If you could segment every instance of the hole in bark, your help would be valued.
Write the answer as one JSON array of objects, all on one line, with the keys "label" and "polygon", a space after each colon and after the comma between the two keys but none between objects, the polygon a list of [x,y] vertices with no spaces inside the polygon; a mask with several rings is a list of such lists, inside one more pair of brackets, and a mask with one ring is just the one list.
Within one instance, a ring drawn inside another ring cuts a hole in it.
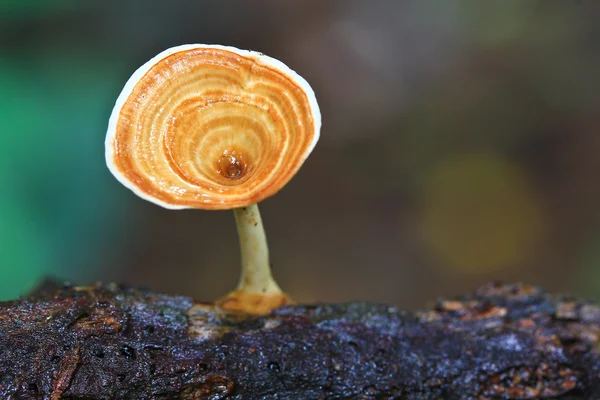
[{"label": "hole in bark", "polygon": [[282,370],[281,369],[279,363],[275,362],[271,362],[267,364],[267,368],[271,371],[278,373]]},{"label": "hole in bark", "polygon": [[150,325],[146,325],[144,328],[144,333],[148,334],[149,335],[153,334],[155,330],[154,326]]},{"label": "hole in bark", "polygon": [[100,349],[95,352],[95,356],[102,359],[103,357],[104,359],[105,353],[103,349],[102,349]]},{"label": "hole in bark", "polygon": [[157,368],[155,364],[151,364],[149,368],[150,374],[154,374],[156,372],[156,368]]},{"label": "hole in bark", "polygon": [[357,351],[359,351],[359,344],[353,341],[350,341],[346,343],[354,350]]},{"label": "hole in bark", "polygon": [[129,346],[126,345],[121,348],[121,354],[127,358],[130,359],[134,359],[136,358],[135,353],[135,349]]},{"label": "hole in bark", "polygon": [[125,375],[123,374],[118,374],[117,377],[118,382],[123,382],[125,379]]},{"label": "hole in bark", "polygon": [[87,312],[84,312],[79,315],[69,324],[70,326],[75,324],[79,321],[85,320],[89,318],[90,316],[91,315]]},{"label": "hole in bark", "polygon": [[51,358],[51,362],[53,363],[57,363],[60,362],[60,357],[58,356],[54,356]]},{"label": "hole in bark", "polygon": [[38,388],[36,384],[34,383],[30,383],[28,386],[28,388],[29,390],[37,393],[38,392]]},{"label": "hole in bark", "polygon": [[156,346],[149,345],[151,346],[145,346],[144,348],[145,352],[150,359],[155,359],[156,356],[158,352],[162,352],[164,350],[160,347]]},{"label": "hole in bark", "polygon": [[403,394],[403,389],[396,386],[392,386],[391,391],[391,393],[395,396],[399,396]]}]

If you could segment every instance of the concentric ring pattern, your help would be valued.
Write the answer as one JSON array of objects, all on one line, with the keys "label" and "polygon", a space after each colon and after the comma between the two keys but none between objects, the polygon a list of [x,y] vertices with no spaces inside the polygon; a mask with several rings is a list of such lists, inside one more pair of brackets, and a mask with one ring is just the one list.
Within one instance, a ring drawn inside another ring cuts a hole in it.
[{"label": "concentric ring pattern", "polygon": [[224,46],[204,45],[185,45],[166,50],[138,69],[129,80],[118,99],[110,119],[106,142],[106,159],[108,167],[118,180],[141,197],[167,208],[230,209],[254,204],[276,193],[294,176],[319,139],[321,117],[314,93],[306,81],[282,63],[262,54]]}]

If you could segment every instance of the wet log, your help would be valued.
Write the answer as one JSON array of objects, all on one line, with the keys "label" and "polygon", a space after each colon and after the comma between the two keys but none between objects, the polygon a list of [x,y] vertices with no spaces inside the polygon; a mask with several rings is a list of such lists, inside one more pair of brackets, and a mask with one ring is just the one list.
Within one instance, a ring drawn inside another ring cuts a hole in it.
[{"label": "wet log", "polygon": [[0,304],[0,399],[192,399],[536,399],[541,398],[600,399],[600,358],[597,350],[600,328],[600,307],[578,299],[552,296],[533,286],[490,284],[456,300],[438,300],[431,310],[410,312],[386,305],[360,303],[287,306],[263,317],[226,313],[210,304],[196,302],[188,297],[166,295],[113,284],[82,287],[45,288],[27,298]]}]

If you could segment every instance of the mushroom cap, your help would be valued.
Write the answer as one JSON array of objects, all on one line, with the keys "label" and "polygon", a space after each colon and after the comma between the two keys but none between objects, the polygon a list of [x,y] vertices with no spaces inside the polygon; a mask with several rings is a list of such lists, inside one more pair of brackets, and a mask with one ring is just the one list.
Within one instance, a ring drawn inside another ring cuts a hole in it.
[{"label": "mushroom cap", "polygon": [[105,144],[107,166],[114,176],[124,185],[142,198],[169,209],[195,208],[206,209],[231,209],[255,204],[279,191],[297,172],[318,141],[321,123],[320,111],[313,91],[306,81],[282,62],[259,53],[226,46],[193,44],[174,47],[162,52],[143,65],[131,76],[117,100],[110,118]]}]

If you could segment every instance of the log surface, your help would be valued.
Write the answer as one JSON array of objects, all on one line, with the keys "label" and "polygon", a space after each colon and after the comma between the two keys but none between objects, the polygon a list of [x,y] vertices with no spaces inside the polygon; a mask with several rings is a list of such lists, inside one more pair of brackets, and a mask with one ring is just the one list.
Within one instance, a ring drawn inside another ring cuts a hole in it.
[{"label": "log surface", "polygon": [[0,399],[130,399],[495,399],[600,399],[600,358],[597,351],[600,328],[600,307],[578,299],[552,296],[533,286],[490,284],[456,300],[438,300],[430,311],[406,312],[392,306],[361,303],[288,306],[263,317],[224,313],[210,304],[196,303],[190,297],[172,296],[123,286],[98,284],[87,287],[46,288],[25,299],[0,303]]}]

